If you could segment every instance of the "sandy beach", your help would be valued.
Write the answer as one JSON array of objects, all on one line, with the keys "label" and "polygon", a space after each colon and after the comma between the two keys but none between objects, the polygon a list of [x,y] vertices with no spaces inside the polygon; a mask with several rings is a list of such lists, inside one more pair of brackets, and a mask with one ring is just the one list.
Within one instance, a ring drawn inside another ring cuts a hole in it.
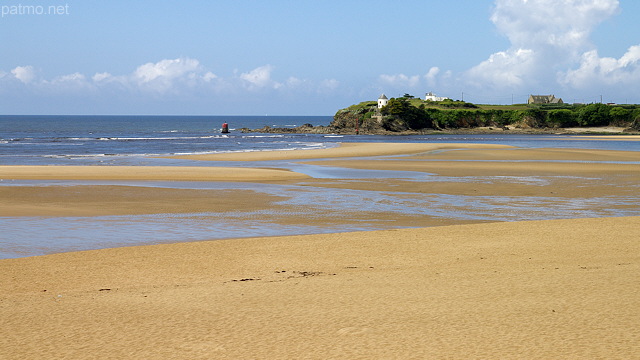
[{"label": "sandy beach", "polygon": [[2,166],[0,176],[5,180],[17,180],[21,179],[32,180],[128,180],[151,181],[157,180],[180,181],[201,181],[260,182],[276,180],[304,179],[306,176],[279,169],[242,168],[226,167],[194,167],[146,166],[142,167],[130,166]]},{"label": "sandy beach", "polygon": [[[139,186],[86,184],[70,186],[0,186],[0,216],[84,216],[119,215],[272,210],[262,220],[282,225],[302,223],[328,224],[334,222],[380,224],[415,228],[330,234],[264,237],[125,247],[0,260],[0,359],[91,358],[269,359],[412,359],[470,358],[529,359],[640,359],[640,294],[637,283],[640,267],[639,216],[504,222],[366,211],[355,214],[336,214],[331,208],[314,210],[314,216],[296,215],[295,205],[279,201],[287,196],[248,188],[231,192]],[[640,152],[560,149],[522,149],[506,146],[447,144],[346,144],[330,149],[184,156],[188,160],[251,161],[250,167],[196,167],[0,166],[1,180],[94,180],[240,182],[275,185],[296,185],[295,192],[331,190],[376,191],[397,199],[425,196],[447,196],[491,199],[505,196],[534,204],[531,211],[544,211],[569,202],[587,202],[594,213],[636,211],[640,168]],[[316,178],[294,171],[260,164],[272,160],[293,161],[320,167],[403,171],[429,175],[425,179],[391,178],[338,179]],[[611,199],[608,203],[589,202],[593,199]]]},{"label": "sandy beach", "polygon": [[224,153],[195,155],[173,156],[174,159],[182,159],[212,161],[257,161],[280,160],[314,159],[337,158],[360,157],[402,155],[437,151],[442,150],[463,148],[470,149],[501,149],[510,148],[510,146],[504,145],[476,144],[442,144],[420,143],[343,143],[338,147],[300,151],[265,151],[234,153]]}]

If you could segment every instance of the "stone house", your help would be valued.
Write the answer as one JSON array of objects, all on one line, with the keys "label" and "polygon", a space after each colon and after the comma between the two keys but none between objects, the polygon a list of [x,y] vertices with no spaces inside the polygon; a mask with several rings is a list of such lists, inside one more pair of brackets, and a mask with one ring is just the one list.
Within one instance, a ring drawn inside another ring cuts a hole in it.
[{"label": "stone house", "polygon": [[561,98],[557,98],[553,95],[530,95],[528,100],[528,104],[562,104],[564,103],[562,99]]}]

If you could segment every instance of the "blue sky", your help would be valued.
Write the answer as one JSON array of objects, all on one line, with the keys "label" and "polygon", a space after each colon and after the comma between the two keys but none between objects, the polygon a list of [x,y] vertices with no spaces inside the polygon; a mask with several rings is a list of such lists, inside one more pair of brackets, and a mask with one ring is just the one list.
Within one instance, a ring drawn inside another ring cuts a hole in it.
[{"label": "blue sky", "polygon": [[629,0],[517,0],[387,1],[280,0],[172,1],[69,0],[31,1],[0,1],[0,114],[92,114],[331,115],[340,108],[384,94],[391,97],[409,93],[420,97],[430,90],[442,96],[474,102],[507,104],[525,102],[529,94],[554,94],[569,102],[596,102],[640,103],[640,25],[636,19],[640,11],[640,2]]}]

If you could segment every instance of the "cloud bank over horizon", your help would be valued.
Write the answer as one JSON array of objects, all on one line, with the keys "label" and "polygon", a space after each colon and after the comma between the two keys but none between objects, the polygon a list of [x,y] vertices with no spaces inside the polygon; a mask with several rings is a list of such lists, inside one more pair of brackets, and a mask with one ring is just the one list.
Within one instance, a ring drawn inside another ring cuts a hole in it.
[{"label": "cloud bank over horizon", "polygon": [[252,96],[269,96],[275,93],[284,98],[293,94],[316,95],[326,94],[338,88],[341,83],[335,79],[326,79],[316,82],[291,76],[281,81],[273,79],[274,65],[268,64],[245,71],[235,69],[228,76],[220,76],[206,69],[199,60],[187,57],[172,59],[165,59],[140,65],[128,74],[114,75],[108,72],[98,72],[89,76],[77,72],[47,79],[40,76],[38,70],[29,65],[16,67],[8,71],[0,71],[0,93],[21,92],[36,97],[100,97],[108,94],[123,98],[131,96],[156,101],[186,97],[190,99],[203,99],[214,96],[229,100],[233,97]]},{"label": "cloud bank over horizon", "polygon": [[[16,67],[8,72],[0,71],[0,79],[5,85],[10,83],[27,85],[35,90],[43,92],[60,90],[59,85],[64,84],[70,89],[83,89],[90,88],[96,90],[102,88],[111,87],[157,94],[175,93],[182,92],[188,89],[200,89],[207,88],[213,91],[258,91],[262,89],[273,89],[296,88],[307,82],[294,77],[290,77],[281,83],[272,78],[272,73],[275,69],[274,65],[267,64],[245,72],[234,70],[233,74],[227,77],[221,77],[208,70],[200,64],[199,60],[187,57],[173,59],[164,59],[154,63],[150,62],[139,66],[129,74],[121,75],[113,75],[108,72],[99,72],[89,77],[79,73],[58,76],[51,79],[41,78],[35,68],[29,65]],[[326,79],[316,85],[316,90],[320,91],[328,86],[335,88],[337,80],[333,79]]]}]

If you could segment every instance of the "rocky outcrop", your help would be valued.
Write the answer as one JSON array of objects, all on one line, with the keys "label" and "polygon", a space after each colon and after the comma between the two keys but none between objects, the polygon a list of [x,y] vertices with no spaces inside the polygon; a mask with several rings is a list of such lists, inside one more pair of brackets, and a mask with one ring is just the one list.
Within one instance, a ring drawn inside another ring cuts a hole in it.
[{"label": "rocky outcrop", "polygon": [[242,133],[298,133],[321,134],[329,134],[334,132],[331,128],[331,126],[314,126],[311,124],[305,124],[298,127],[286,128],[266,126],[262,128],[256,129],[243,128],[239,129]]}]

